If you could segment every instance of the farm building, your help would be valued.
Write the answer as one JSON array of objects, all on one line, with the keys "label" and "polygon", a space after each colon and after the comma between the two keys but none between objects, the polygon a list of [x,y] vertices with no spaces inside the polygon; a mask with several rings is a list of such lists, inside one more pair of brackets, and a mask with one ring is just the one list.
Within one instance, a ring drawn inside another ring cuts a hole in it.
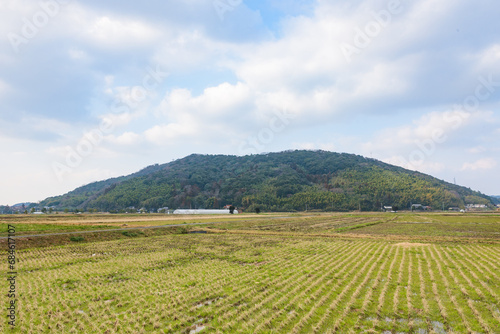
[{"label": "farm building", "polygon": [[157,212],[160,213],[169,213],[169,209],[168,207],[165,207],[157,209]]},{"label": "farm building", "polygon": [[[230,210],[228,209],[219,209],[221,210],[213,209],[177,209],[172,213],[176,214],[196,215],[199,214],[230,214]],[[234,210],[234,214],[238,214],[238,210]]]},{"label": "farm building", "polygon": [[412,204],[411,210],[414,211],[422,211],[424,210],[424,206],[420,204]]},{"label": "farm building", "polygon": [[419,204],[412,204],[411,209],[413,211],[430,211],[432,208],[430,206],[426,206]]}]

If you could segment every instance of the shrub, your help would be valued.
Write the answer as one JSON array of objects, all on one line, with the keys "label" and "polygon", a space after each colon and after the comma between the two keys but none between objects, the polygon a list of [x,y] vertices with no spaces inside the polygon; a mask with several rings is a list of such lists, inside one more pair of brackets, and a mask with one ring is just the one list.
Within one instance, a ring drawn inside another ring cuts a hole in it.
[{"label": "shrub", "polygon": [[124,231],[121,233],[125,236],[130,237],[136,237],[143,234],[145,233],[140,231],[136,232],[128,231]]},{"label": "shrub", "polygon": [[70,236],[70,241],[75,242],[81,242],[85,241],[85,238],[81,236],[72,236],[71,238]]}]

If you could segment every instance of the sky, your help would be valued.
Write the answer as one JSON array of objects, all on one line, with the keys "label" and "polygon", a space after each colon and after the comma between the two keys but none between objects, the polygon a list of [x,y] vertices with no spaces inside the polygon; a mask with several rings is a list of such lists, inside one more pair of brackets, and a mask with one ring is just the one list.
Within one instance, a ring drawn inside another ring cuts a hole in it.
[{"label": "sky", "polygon": [[35,202],[70,191],[87,183],[132,173],[155,163],[166,163],[194,153],[242,155],[298,149],[310,149],[354,153],[425,173],[491,195],[500,195],[500,35],[500,2],[492,0],[361,0],[345,1],[269,0],[265,1],[215,0],[80,1],[74,0],[1,0],[0,7],[0,143],[2,149],[0,204],[7,205],[28,201]]}]

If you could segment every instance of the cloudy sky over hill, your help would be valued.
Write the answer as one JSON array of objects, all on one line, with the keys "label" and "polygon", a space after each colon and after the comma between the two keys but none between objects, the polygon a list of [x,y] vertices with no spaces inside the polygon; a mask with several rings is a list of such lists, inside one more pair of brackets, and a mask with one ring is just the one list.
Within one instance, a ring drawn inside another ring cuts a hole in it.
[{"label": "cloudy sky over hill", "polygon": [[383,0],[331,1],[281,0],[255,1],[221,0],[149,1],[3,0],[0,4],[0,135],[3,156],[0,204],[39,200],[66,192],[86,183],[134,172],[152,163],[163,163],[195,153],[240,155],[290,149],[319,149],[360,154],[419,171],[490,194],[500,194],[500,140],[500,3],[492,0],[471,1],[451,0]]}]

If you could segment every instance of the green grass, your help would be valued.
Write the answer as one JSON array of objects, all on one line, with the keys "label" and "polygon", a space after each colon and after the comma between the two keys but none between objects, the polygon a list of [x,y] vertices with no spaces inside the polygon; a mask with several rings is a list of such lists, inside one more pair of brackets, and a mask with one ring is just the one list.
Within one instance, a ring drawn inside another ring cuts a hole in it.
[{"label": "green grass", "polygon": [[140,231],[125,231],[121,232],[122,234],[123,235],[129,237],[136,237],[144,235],[144,232]]}]

